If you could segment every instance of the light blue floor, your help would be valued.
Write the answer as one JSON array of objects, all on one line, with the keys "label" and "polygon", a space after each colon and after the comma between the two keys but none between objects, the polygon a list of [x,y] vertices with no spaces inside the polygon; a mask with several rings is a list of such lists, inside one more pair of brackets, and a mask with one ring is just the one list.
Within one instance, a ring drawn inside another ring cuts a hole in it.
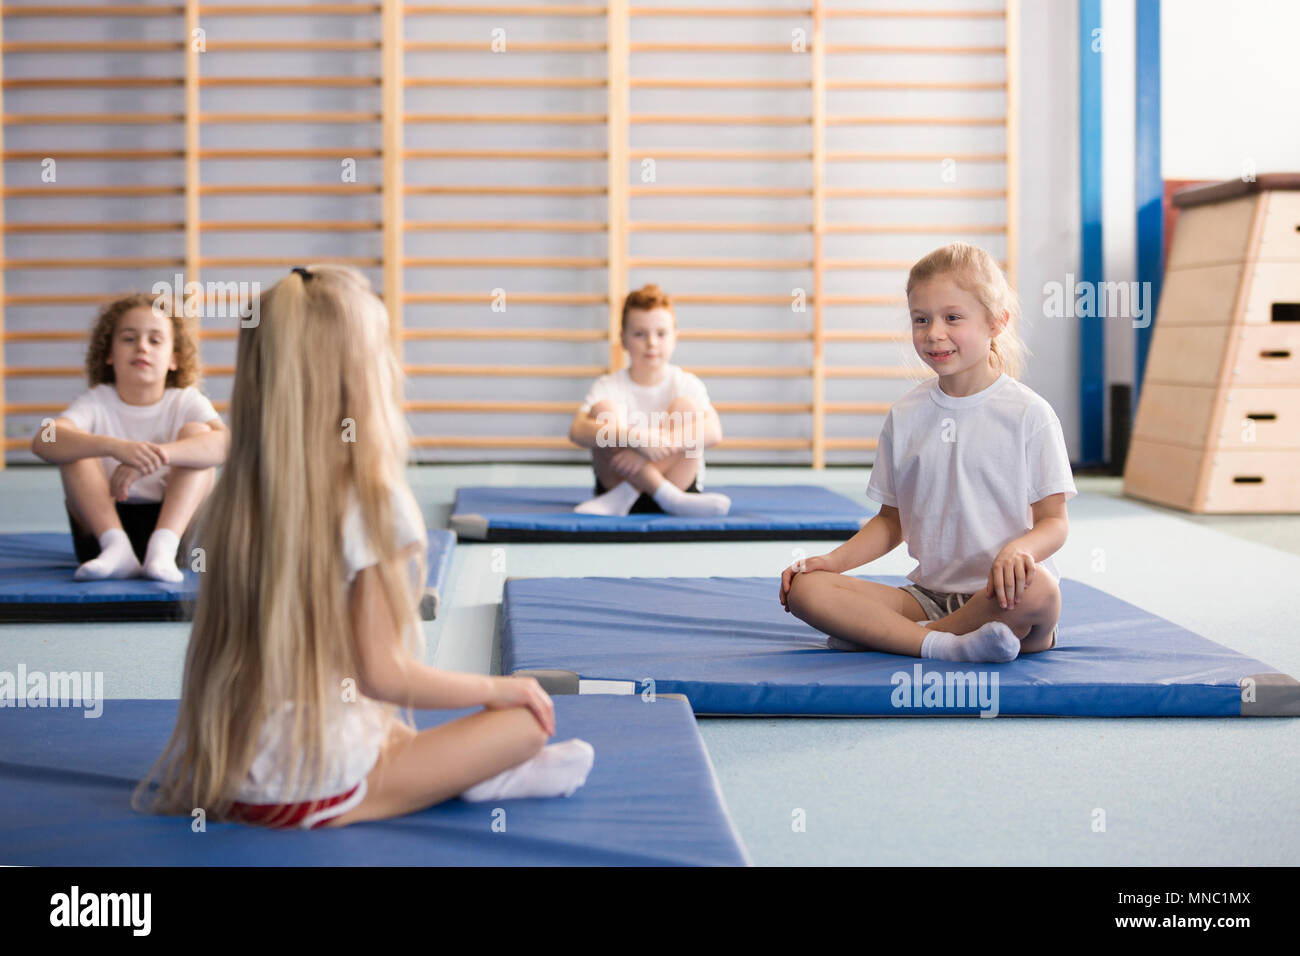
[{"label": "light blue floor", "polygon": [[[1300,862],[1300,719],[1083,719],[1049,718],[711,719],[699,723],[736,825],[755,862],[761,865],[921,864],[1295,865]],[[1300,516],[1191,517],[1122,497],[1119,479],[1079,478],[1080,495],[1069,504],[1072,533],[1055,560],[1063,575],[1086,582],[1293,675],[1300,675],[1300,633],[1294,610],[1300,579]],[[838,542],[742,542],[730,543],[459,545],[440,620],[425,625],[431,661],[441,667],[486,672],[497,665],[497,620],[506,576],[657,575],[773,575],[773,585],[797,545],[816,555]],[[107,698],[177,696],[187,632],[180,624],[0,625],[0,669],[104,671]],[[590,470],[581,466],[451,465],[411,469],[410,478],[431,527],[445,527],[456,486],[472,484],[586,484]],[[49,469],[12,468],[0,473],[0,530],[65,530],[58,480]],[[867,486],[867,469],[744,469],[710,465],[710,483],[818,483],[855,497]],[[859,573],[906,574],[913,565],[902,547]],[[1105,832],[1093,829],[1104,812]]]}]

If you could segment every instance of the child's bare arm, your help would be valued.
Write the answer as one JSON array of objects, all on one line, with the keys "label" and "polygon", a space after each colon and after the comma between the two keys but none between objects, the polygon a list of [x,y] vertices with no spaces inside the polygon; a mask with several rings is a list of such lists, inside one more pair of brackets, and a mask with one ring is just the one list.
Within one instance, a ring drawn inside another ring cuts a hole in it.
[{"label": "child's bare arm", "polygon": [[68,418],[55,418],[50,430],[42,429],[34,436],[31,448],[33,453],[44,461],[57,465],[66,464],[90,457],[112,457],[138,468],[142,473],[146,474],[167,463],[167,457],[161,446],[148,442],[132,442],[108,436],[94,434],[78,428]]},{"label": "child's bare arm", "polygon": [[882,505],[879,512],[850,539],[825,556],[830,569],[842,573],[863,566],[892,551],[903,541],[901,522],[897,508],[893,506]]},{"label": "child's bare arm", "polygon": [[[417,709],[452,709],[482,706],[491,707],[525,706],[531,711],[548,734],[554,734],[553,704],[535,680],[444,671],[427,665],[410,657],[398,633],[394,615],[384,592],[378,567],[370,567],[359,571],[353,582],[350,599],[350,612],[359,672],[357,676],[359,688],[367,697]],[[419,545],[415,544],[401,555],[402,570]]]},{"label": "child's bare arm", "polygon": [[205,423],[209,431],[167,443],[162,446],[166,453],[168,463],[173,466],[199,469],[217,466],[224,463],[229,449],[229,431],[222,421],[218,418]]}]

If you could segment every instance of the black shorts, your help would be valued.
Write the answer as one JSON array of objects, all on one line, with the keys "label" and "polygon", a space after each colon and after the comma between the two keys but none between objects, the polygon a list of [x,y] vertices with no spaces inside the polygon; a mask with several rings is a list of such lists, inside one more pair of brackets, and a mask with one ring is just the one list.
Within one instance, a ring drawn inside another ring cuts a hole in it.
[{"label": "black shorts", "polygon": [[[658,504],[649,494],[641,493],[628,513],[663,513],[663,509]],[[594,493],[598,496],[609,490],[603,486],[598,476],[595,478]],[[701,493],[697,476],[684,491],[691,493]]]},{"label": "black shorts", "polygon": [[[162,506],[161,502],[144,502],[140,503],[114,502],[123,528],[139,561],[144,561],[149,539],[156,527]],[[101,552],[101,547],[96,537],[78,521],[65,502],[76,555],[78,563],[84,563],[98,557]]]}]

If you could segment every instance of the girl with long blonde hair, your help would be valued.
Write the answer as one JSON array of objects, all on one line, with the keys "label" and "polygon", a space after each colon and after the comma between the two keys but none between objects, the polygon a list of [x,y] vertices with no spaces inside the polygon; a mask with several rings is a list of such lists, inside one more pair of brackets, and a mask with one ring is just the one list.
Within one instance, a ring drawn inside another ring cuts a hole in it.
[{"label": "girl with long blonde hair", "polygon": [[[594,754],[585,740],[545,746],[555,729],[552,701],[534,680],[446,672],[424,665],[418,606],[425,579],[426,530],[404,474],[409,438],[400,405],[404,377],[391,340],[387,313],[362,274],[348,266],[316,265],[297,269],[259,298],[256,322],[241,323],[230,409],[231,451],[201,518],[205,556],[176,726],[164,752],[135,797],[156,812],[187,815],[201,807],[209,818],[284,827],[338,826],[413,812],[458,795],[473,800],[570,794],[585,782]],[[468,716],[419,733],[400,709],[485,708]]]}]

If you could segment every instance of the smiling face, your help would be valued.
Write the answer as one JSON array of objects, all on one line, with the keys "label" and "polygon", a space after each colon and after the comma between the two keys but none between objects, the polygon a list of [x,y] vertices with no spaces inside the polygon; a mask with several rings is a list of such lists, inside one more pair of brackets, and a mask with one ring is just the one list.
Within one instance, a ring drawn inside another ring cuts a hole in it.
[{"label": "smiling face", "polygon": [[673,314],[663,307],[648,310],[632,309],[628,311],[626,323],[621,342],[628,353],[632,367],[637,370],[652,374],[656,373],[668,364],[676,344],[675,320]]},{"label": "smiling face", "polygon": [[113,366],[115,379],[119,385],[136,386],[165,386],[168,371],[178,368],[173,343],[173,332],[171,320],[154,312],[151,308],[142,306],[128,310],[117,321],[107,362]]},{"label": "smiling face", "polygon": [[914,346],[921,359],[941,376],[965,386],[983,387],[997,377],[990,365],[990,344],[1002,325],[991,328],[988,313],[973,294],[963,289],[946,276],[937,276],[917,285],[908,298]]}]

